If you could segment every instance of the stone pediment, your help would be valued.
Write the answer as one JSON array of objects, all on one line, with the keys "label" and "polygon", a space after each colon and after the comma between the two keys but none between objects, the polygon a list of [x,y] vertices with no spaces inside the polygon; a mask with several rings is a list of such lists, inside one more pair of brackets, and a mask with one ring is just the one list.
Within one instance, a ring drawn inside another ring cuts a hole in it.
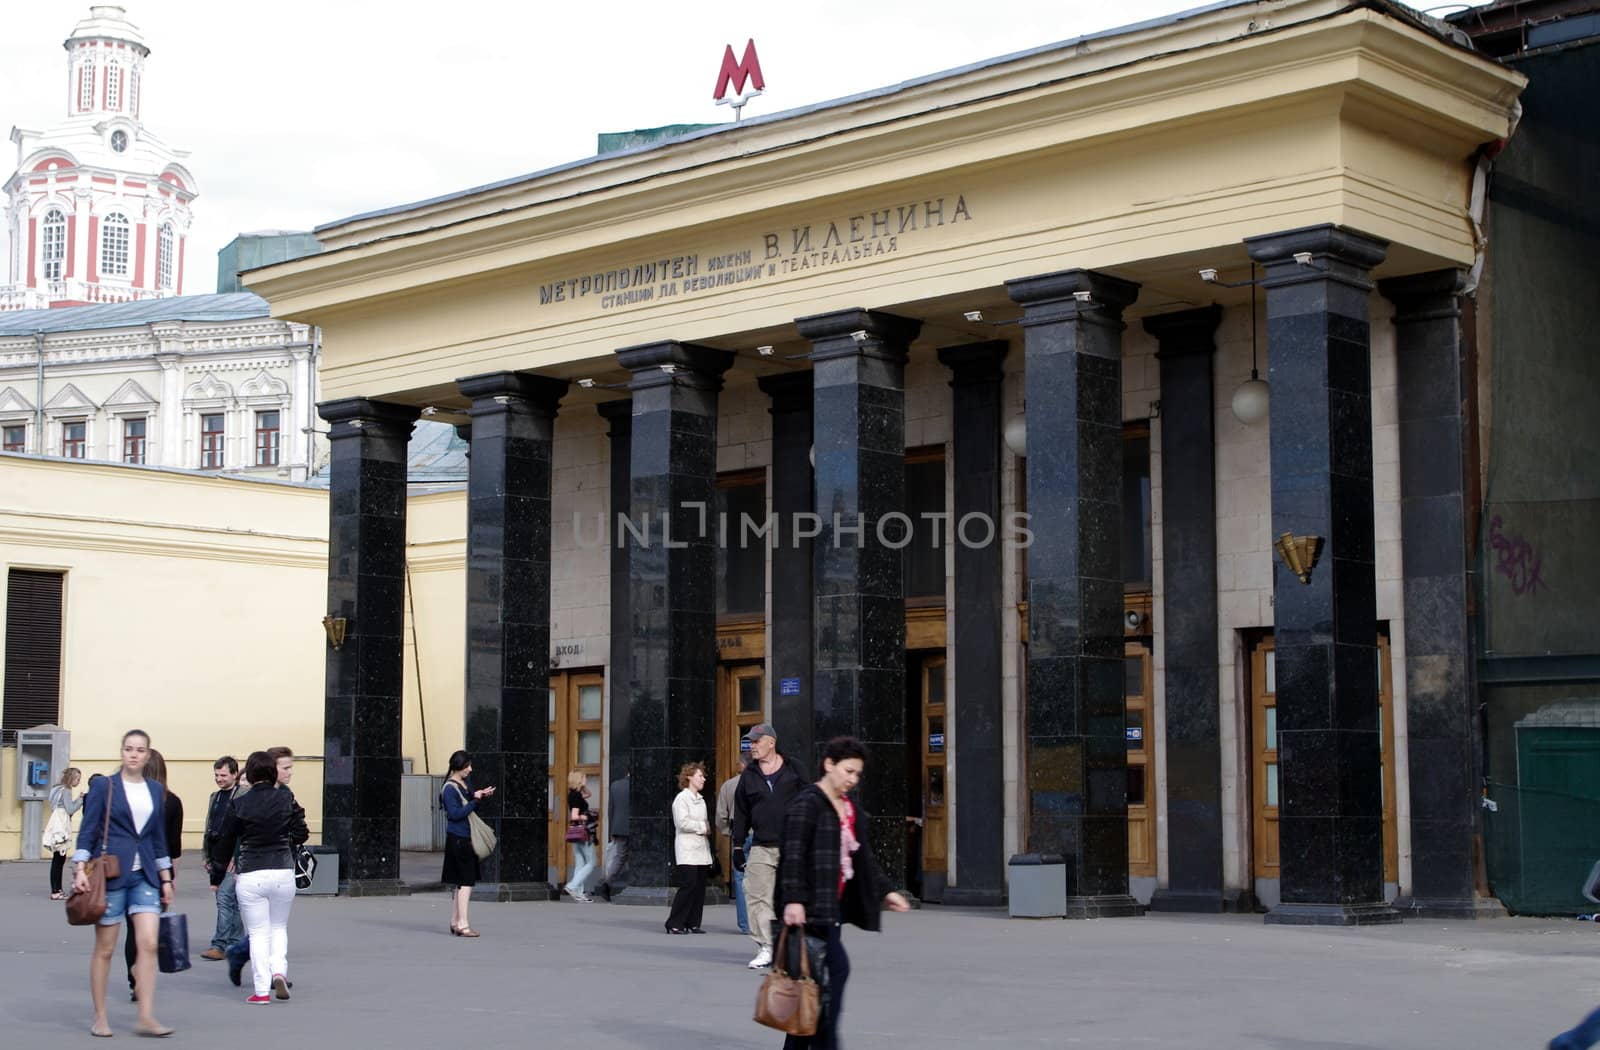
[{"label": "stone pediment", "polygon": [[233,397],[233,388],[227,382],[208,372],[201,380],[190,385],[185,392],[185,400],[191,401],[228,399]]},{"label": "stone pediment", "polygon": [[242,397],[282,397],[288,395],[289,387],[287,383],[273,376],[264,369],[254,377],[242,385],[240,393]]},{"label": "stone pediment", "polygon": [[105,403],[106,409],[113,409],[129,407],[148,407],[156,405],[157,399],[149,394],[136,380],[128,379]]},{"label": "stone pediment", "polygon": [[35,410],[33,404],[13,387],[6,387],[0,394],[0,413],[6,414],[31,413]]},{"label": "stone pediment", "polygon": [[94,411],[97,407],[94,402],[83,394],[74,384],[68,383],[51,398],[46,404],[46,410],[55,413],[77,411]]}]

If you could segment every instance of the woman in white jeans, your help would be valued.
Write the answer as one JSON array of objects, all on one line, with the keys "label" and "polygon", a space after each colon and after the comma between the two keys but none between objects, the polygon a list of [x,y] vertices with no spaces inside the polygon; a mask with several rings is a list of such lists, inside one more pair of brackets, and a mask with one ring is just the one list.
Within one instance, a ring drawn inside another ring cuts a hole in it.
[{"label": "woman in white jeans", "polygon": [[260,750],[247,757],[244,775],[251,789],[232,801],[213,846],[213,870],[223,871],[237,844],[239,852],[235,884],[240,913],[249,937],[253,975],[253,993],[245,1002],[260,1005],[290,998],[287,978],[287,924],[295,893],[292,847],[306,841],[309,835],[303,811],[288,790],[277,790],[278,768],[274,756]]}]

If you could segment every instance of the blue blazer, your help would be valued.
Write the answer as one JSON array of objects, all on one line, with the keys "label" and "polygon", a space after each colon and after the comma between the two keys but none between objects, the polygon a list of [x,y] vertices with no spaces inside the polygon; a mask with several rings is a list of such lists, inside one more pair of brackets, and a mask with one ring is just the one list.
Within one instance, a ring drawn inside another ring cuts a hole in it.
[{"label": "blue blazer", "polygon": [[100,854],[102,829],[106,827],[106,806],[110,804],[110,814],[107,852],[117,856],[121,870],[120,878],[107,881],[108,891],[128,886],[135,875],[133,864],[136,856],[141,860],[141,869],[137,874],[159,890],[159,871],[171,868],[165,829],[165,789],[153,780],[146,779],[153,803],[153,811],[141,834],[135,830],[132,815],[120,774],[115,774],[93,784],[84,802],[82,819],[73,862],[85,861]]}]

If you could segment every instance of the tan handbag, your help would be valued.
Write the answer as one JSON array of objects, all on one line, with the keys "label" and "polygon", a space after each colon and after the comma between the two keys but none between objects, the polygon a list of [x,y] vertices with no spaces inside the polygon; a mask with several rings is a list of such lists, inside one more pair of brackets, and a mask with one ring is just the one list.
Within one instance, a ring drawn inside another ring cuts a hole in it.
[{"label": "tan handbag", "polygon": [[120,861],[115,855],[107,854],[109,831],[109,817],[113,794],[111,785],[108,781],[105,819],[99,856],[90,859],[85,866],[85,872],[89,885],[87,891],[70,893],[64,903],[68,924],[75,926],[94,925],[104,916],[107,909],[106,880],[120,877]]},{"label": "tan handbag", "polygon": [[801,975],[797,980],[782,969],[789,926],[785,925],[779,936],[771,971],[764,979],[758,992],[753,1020],[761,1024],[798,1037],[810,1037],[816,1033],[820,1012],[820,988],[811,976],[808,952],[801,947]]}]

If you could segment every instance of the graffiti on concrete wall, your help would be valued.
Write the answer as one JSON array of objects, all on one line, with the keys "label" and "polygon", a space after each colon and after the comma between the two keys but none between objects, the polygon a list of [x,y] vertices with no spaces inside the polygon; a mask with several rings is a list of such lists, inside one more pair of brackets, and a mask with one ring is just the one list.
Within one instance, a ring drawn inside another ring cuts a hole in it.
[{"label": "graffiti on concrete wall", "polygon": [[1502,518],[1496,514],[1490,521],[1489,538],[1494,560],[1494,571],[1508,579],[1515,595],[1534,595],[1545,586],[1540,573],[1541,561],[1539,553],[1532,543],[1520,534],[1505,532],[1502,527]]}]

